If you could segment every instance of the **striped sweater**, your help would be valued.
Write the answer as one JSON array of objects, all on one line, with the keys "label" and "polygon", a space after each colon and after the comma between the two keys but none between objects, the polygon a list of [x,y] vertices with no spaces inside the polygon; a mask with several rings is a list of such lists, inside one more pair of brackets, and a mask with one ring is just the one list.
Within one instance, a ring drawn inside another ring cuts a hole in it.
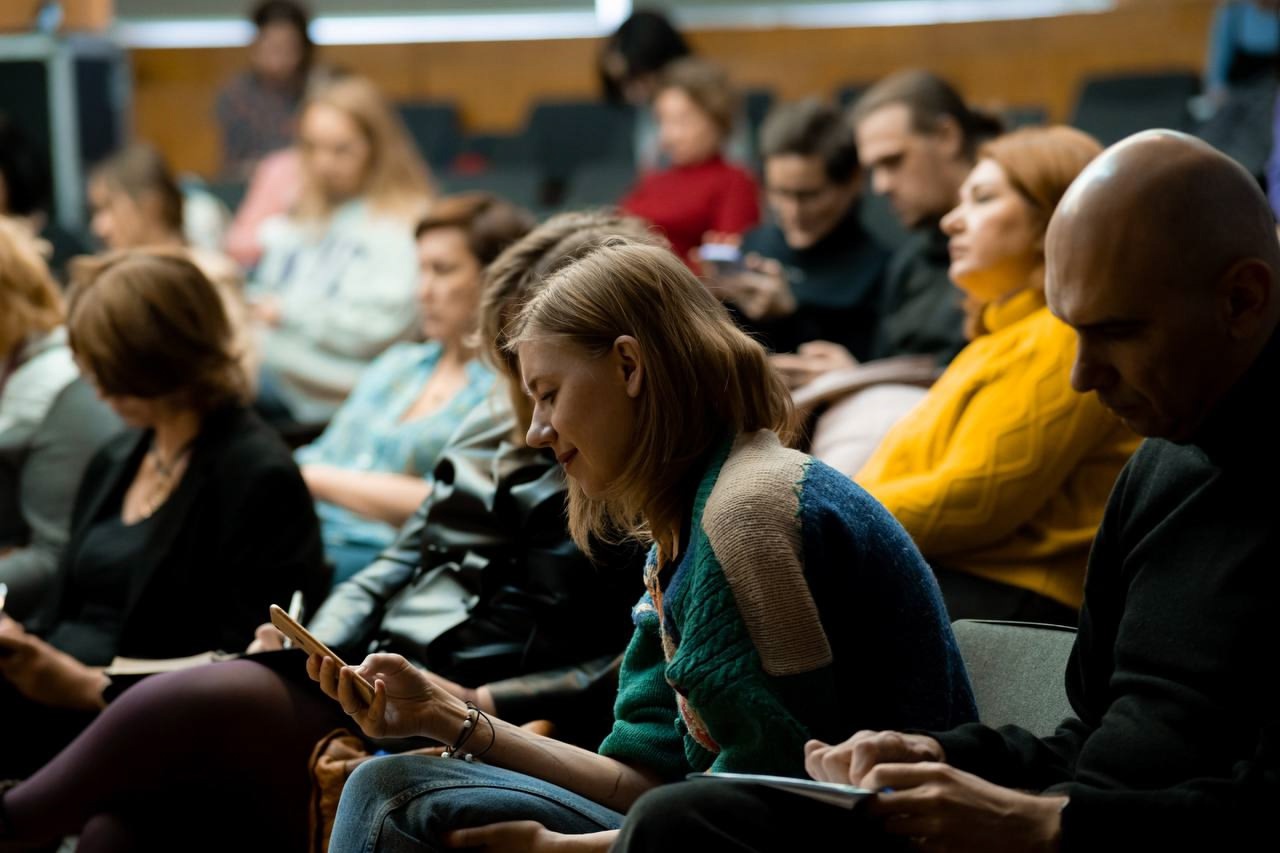
[{"label": "striped sweater", "polygon": [[810,736],[836,743],[862,728],[941,728],[976,717],[973,700],[938,590],[926,564],[899,524],[858,486],[823,463],[781,446],[772,432],[746,433],[716,452],[700,482],[678,562],[659,565],[654,551],[646,568],[646,593],[633,611],[635,631],[623,661],[613,729],[600,748],[602,754],[645,767],[669,779],[704,770],[803,775],[803,744]]}]

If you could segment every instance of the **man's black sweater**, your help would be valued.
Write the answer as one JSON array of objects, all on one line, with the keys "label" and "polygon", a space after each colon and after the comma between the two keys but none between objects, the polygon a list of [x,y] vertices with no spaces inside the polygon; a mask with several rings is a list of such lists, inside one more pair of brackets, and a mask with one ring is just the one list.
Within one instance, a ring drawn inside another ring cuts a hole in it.
[{"label": "man's black sweater", "polygon": [[1280,806],[1280,657],[1280,534],[1273,490],[1280,479],[1280,443],[1276,443],[1273,398],[1280,374],[1279,334],[1188,444],[1149,439],[1132,458],[1116,484],[1090,558],[1080,628],[1068,666],[1065,683],[1075,715],[1046,740],[1011,726],[996,730],[974,724],[937,736],[950,764],[1004,786],[1066,794],[1071,799],[1063,815],[1062,849],[1186,849],[1234,841],[1249,848],[1274,835],[1271,810]]}]

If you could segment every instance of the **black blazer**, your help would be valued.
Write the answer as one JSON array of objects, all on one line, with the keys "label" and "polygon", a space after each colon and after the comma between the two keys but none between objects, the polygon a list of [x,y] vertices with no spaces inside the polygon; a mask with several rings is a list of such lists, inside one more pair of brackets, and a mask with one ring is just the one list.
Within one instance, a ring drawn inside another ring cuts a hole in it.
[{"label": "black blazer", "polygon": [[[105,666],[113,656],[164,658],[190,655],[213,649],[242,651],[252,639],[254,628],[267,620],[270,603],[286,606],[294,589],[314,589],[326,576],[322,544],[312,498],[288,449],[276,434],[247,408],[233,407],[214,412],[205,420],[181,482],[160,511],[153,547],[132,572],[117,646],[83,663]],[[70,537],[60,565],[60,586],[51,627],[79,611],[83,602],[72,578],[72,566],[93,523],[103,517],[104,505],[121,499],[150,445],[150,433],[131,429],[106,444],[90,462],[76,498]]]}]

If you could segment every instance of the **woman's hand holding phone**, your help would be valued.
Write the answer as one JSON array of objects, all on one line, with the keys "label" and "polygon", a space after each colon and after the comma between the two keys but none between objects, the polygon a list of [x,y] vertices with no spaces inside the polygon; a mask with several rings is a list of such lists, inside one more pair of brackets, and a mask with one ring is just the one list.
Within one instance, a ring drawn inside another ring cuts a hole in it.
[{"label": "woman's hand holding phone", "polygon": [[[342,666],[332,657],[312,653],[307,662],[307,674],[317,682],[324,693],[337,701],[368,736],[376,738],[393,737],[428,736],[447,744],[456,740],[463,720],[467,718],[467,707],[463,701],[438,685],[430,676],[416,668],[400,655],[380,653],[369,655],[360,666]],[[356,687],[360,676],[374,685],[373,701],[366,702]]]}]

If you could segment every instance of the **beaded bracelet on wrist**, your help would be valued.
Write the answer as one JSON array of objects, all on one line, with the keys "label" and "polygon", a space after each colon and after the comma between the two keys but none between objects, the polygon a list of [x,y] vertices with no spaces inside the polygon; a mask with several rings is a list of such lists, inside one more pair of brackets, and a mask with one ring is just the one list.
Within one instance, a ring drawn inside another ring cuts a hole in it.
[{"label": "beaded bracelet on wrist", "polygon": [[[444,759],[457,758],[470,762],[482,757],[489,752],[496,740],[496,730],[488,716],[472,702],[466,702],[467,716],[462,725],[462,729],[454,743],[441,754]],[[478,754],[468,752],[462,753],[463,748],[475,733],[482,717],[490,730],[490,743]]]}]

